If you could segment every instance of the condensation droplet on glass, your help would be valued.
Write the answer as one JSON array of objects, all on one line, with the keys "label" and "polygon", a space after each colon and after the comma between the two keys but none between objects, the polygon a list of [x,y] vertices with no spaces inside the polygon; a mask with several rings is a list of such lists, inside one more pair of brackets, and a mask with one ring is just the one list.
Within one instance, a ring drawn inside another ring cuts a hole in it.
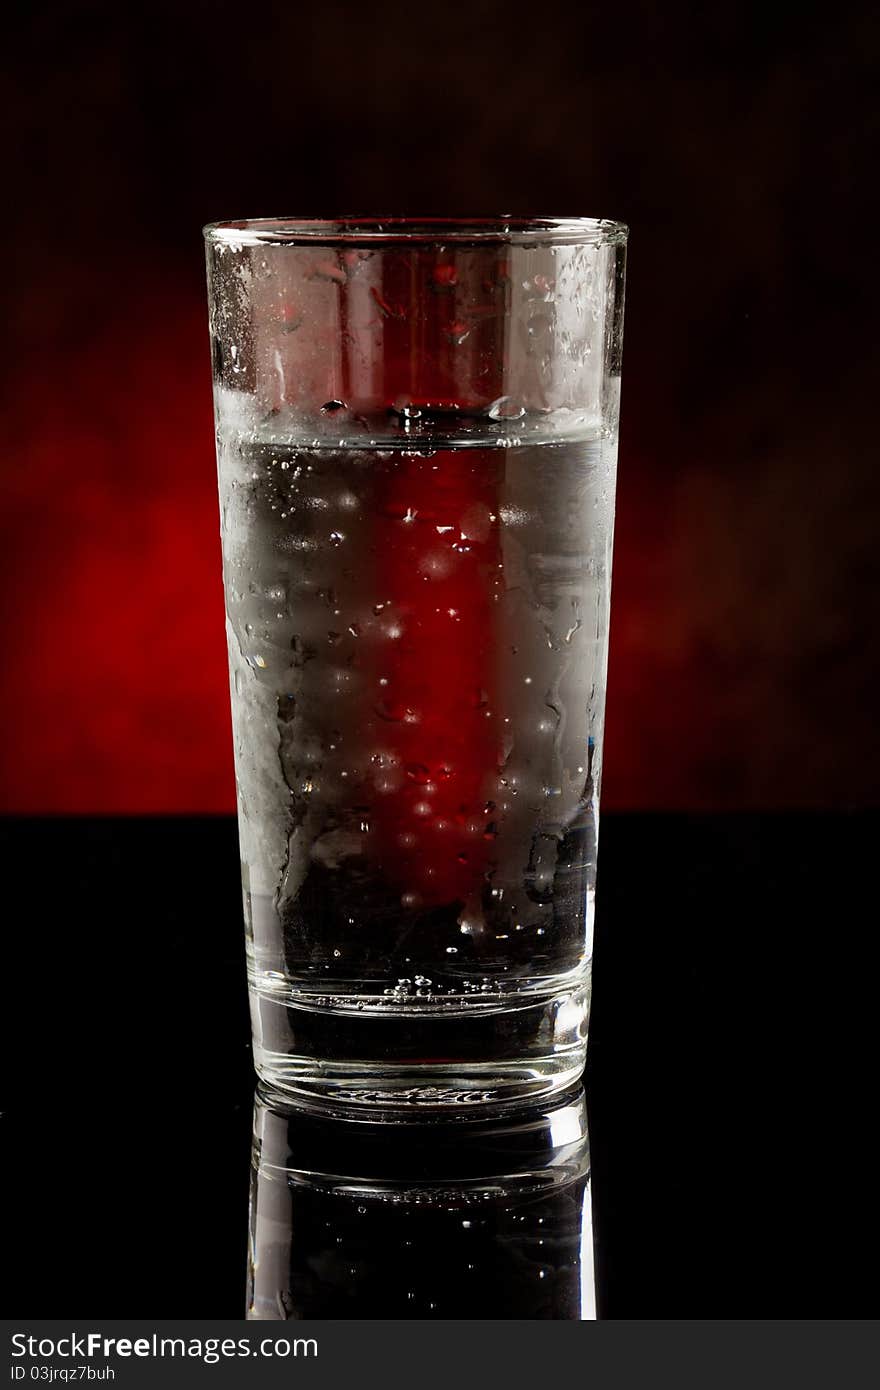
[{"label": "condensation droplet on glass", "polygon": [[493,401],[486,411],[490,419],[497,420],[521,419],[525,414],[525,410],[522,404],[509,396],[502,396]]},{"label": "condensation droplet on glass", "polygon": [[391,412],[402,418],[405,422],[420,419],[422,413],[420,409],[412,403],[411,399],[403,396],[398,396],[395,400],[390,408]]}]

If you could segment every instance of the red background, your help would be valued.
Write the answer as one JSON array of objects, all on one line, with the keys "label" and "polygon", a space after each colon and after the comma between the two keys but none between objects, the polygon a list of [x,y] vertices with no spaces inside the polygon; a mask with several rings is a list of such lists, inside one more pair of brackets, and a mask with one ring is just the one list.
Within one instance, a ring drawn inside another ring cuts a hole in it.
[{"label": "red background", "polygon": [[3,376],[2,657],[2,809],[26,812],[230,811],[233,792],[200,224],[215,217],[344,211],[585,213],[621,217],[632,224],[604,804],[628,808],[860,805],[878,801],[878,472],[875,441],[877,280],[868,212],[874,181],[867,159],[876,127],[877,18],[866,5],[828,14],[818,5],[554,7],[485,3],[418,14],[400,0],[376,8],[335,3],[247,9],[222,3],[123,7],[47,3],[12,24],[4,126],[15,213],[7,219],[2,279],[8,296]]}]

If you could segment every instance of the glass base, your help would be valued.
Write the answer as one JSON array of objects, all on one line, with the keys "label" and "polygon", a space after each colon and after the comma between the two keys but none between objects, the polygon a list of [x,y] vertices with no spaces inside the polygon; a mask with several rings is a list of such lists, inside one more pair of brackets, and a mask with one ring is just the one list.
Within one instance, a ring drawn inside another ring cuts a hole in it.
[{"label": "glass base", "polygon": [[292,1096],[363,1108],[448,1111],[529,1103],[559,1093],[577,1083],[585,1063],[590,984],[582,979],[575,987],[548,995],[531,995],[513,1007],[492,1007],[441,1014],[417,1007],[354,1011],[296,1004],[251,988],[255,1067],[261,1079],[272,1089]]}]

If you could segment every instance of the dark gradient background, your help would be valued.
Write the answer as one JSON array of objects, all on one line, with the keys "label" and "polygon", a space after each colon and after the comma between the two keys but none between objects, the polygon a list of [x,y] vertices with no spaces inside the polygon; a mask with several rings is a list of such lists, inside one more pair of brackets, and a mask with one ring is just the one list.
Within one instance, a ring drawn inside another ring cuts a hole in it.
[{"label": "dark gradient background", "polygon": [[877,720],[880,474],[877,457],[878,301],[876,190],[878,23],[874,6],[625,4],[541,6],[478,0],[458,8],[434,5],[155,3],[132,7],[102,3],[21,5],[6,25],[4,183],[16,200],[4,219],[2,607],[2,809],[23,812],[230,811],[233,795],[200,224],[224,216],[364,212],[592,214],[623,218],[631,229],[605,797],[607,807],[715,809],[869,805],[880,800]]}]

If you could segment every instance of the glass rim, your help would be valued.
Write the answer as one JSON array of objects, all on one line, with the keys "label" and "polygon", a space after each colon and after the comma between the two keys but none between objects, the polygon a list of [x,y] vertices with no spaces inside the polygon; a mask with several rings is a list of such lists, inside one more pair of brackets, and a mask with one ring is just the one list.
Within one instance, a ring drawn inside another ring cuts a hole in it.
[{"label": "glass rim", "polygon": [[579,244],[592,246],[626,244],[629,228],[622,221],[584,217],[524,217],[502,215],[491,217],[456,218],[393,216],[320,218],[290,217],[243,219],[210,222],[201,230],[207,243],[241,247],[265,244],[286,245],[392,244],[404,242],[444,244],[498,243],[518,245]]}]

